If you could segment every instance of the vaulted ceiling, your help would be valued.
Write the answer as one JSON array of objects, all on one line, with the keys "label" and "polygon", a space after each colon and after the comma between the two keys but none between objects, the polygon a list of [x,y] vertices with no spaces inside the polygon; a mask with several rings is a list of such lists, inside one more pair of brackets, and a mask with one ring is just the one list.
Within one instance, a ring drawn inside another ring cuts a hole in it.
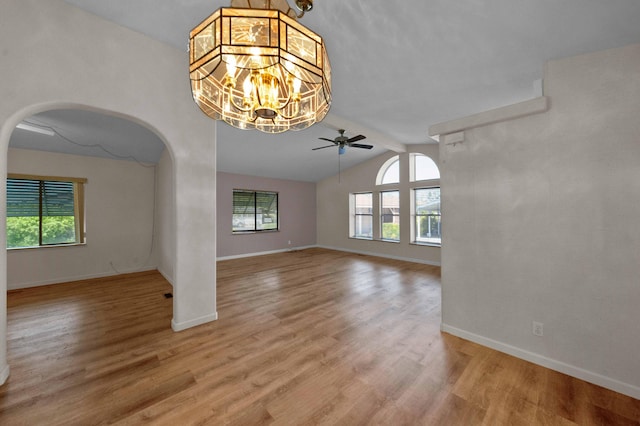
[{"label": "vaulted ceiling", "polygon": [[[636,0],[411,0],[399,1],[377,0],[315,0],[314,9],[302,18],[301,23],[323,36],[332,63],[333,99],[330,114],[324,122],[303,131],[272,135],[234,129],[222,123],[218,127],[218,170],[260,176],[309,181],[316,181],[337,173],[338,155],[334,149],[310,150],[325,143],[317,137],[335,138],[337,128],[346,128],[348,137],[362,133],[375,148],[371,151],[352,149],[340,158],[342,168],[348,167],[391,149],[400,150],[407,144],[434,143],[427,136],[428,127],[433,124],[532,98],[534,82],[542,77],[546,60],[640,42],[640,3]],[[230,2],[215,0],[64,0],[68,3],[186,51],[189,30],[218,8],[228,6]],[[56,118],[86,123],[86,117],[69,112],[69,116]],[[188,65],[185,61],[185,79],[188,79]]]}]

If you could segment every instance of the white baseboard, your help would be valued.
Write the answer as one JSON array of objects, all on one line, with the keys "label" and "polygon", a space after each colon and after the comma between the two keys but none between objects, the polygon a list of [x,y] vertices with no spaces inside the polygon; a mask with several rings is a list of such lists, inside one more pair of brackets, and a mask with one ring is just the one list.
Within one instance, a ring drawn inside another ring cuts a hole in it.
[{"label": "white baseboard", "polygon": [[238,259],[242,258],[259,256],[280,253],[301,250],[316,247],[318,247],[314,245],[310,246],[305,246],[282,249],[268,251],[249,253],[242,254],[229,256],[217,257],[216,261],[221,261],[234,259]]},{"label": "white baseboard", "polygon": [[8,365],[6,365],[2,370],[0,373],[0,386],[4,384],[8,378],[9,376],[10,369]]},{"label": "white baseboard", "polygon": [[167,281],[171,284],[172,287],[176,287],[175,286],[173,282],[173,277],[171,277],[163,270],[159,267],[157,269],[158,271],[165,279]]},{"label": "white baseboard", "polygon": [[410,262],[415,263],[425,264],[433,266],[441,266],[440,262],[436,262],[413,258],[409,258],[398,256],[389,255],[381,253],[363,251],[347,249],[339,247],[335,247],[320,245],[315,247],[339,251],[370,256],[379,257]]},{"label": "white baseboard", "polygon": [[157,270],[157,266],[146,266],[141,268],[134,268],[115,271],[115,270],[99,273],[56,278],[47,280],[37,281],[22,283],[15,283],[13,284],[7,283],[7,290],[11,290],[42,286],[47,285],[64,283],[83,280],[113,276],[124,274]]},{"label": "white baseboard", "polygon": [[441,326],[442,331],[473,342],[536,364],[603,387],[636,399],[640,399],[640,387],[626,383],[556,360],[501,342],[479,335],[442,323]]},{"label": "white baseboard", "polygon": [[175,319],[176,318],[172,319],[171,324],[172,329],[176,332],[182,331],[187,329],[193,327],[210,322],[217,320],[218,316],[217,311],[212,314],[186,321],[182,322],[176,322]]},{"label": "white baseboard", "polygon": [[441,266],[439,262],[427,261],[427,260],[388,255],[380,253],[354,250],[337,247],[318,245],[308,245],[310,246],[305,246],[261,252],[248,253],[244,254],[219,257],[215,260],[220,261],[235,259],[258,256],[272,254],[301,250],[312,248],[321,248],[370,256],[379,257],[416,263],[425,264],[433,266]]}]

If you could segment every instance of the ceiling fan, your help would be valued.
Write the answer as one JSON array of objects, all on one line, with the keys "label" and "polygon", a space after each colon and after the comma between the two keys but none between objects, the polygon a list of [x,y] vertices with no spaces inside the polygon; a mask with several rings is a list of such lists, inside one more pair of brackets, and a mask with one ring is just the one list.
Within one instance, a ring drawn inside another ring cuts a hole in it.
[{"label": "ceiling fan", "polygon": [[331,147],[338,146],[339,156],[345,153],[347,147],[360,148],[367,149],[371,149],[374,147],[371,145],[354,143],[356,142],[365,139],[366,137],[362,135],[358,135],[350,138],[344,136],[345,129],[339,129],[340,136],[339,136],[334,139],[322,138],[322,137],[318,139],[332,142],[332,145],[328,145],[315,148],[311,150],[317,150]]}]

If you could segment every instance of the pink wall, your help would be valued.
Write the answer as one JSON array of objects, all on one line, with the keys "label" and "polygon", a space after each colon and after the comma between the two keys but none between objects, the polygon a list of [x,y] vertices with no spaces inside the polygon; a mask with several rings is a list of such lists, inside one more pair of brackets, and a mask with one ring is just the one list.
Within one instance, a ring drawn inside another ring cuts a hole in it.
[{"label": "pink wall", "polygon": [[[217,257],[223,257],[234,256],[316,245],[316,187],[315,183],[265,178],[220,172],[217,172]],[[279,193],[279,212],[280,230],[276,232],[268,232],[245,234],[232,234],[232,195],[233,189],[242,189],[272,191]]]}]

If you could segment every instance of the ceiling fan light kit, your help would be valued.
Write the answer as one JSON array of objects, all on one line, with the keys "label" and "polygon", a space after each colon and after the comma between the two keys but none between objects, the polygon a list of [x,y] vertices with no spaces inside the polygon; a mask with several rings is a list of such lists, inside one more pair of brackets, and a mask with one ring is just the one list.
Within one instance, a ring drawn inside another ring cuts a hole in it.
[{"label": "ceiling fan light kit", "polygon": [[295,20],[313,8],[313,0],[296,0],[295,5],[301,11],[300,15],[290,8],[286,0],[231,0],[231,8],[220,8],[191,31],[189,48],[191,85],[194,101],[206,115],[241,129],[255,129],[269,133],[278,133],[290,130],[300,130],[322,120],[328,112],[331,101],[331,69],[327,53],[322,38]]}]

